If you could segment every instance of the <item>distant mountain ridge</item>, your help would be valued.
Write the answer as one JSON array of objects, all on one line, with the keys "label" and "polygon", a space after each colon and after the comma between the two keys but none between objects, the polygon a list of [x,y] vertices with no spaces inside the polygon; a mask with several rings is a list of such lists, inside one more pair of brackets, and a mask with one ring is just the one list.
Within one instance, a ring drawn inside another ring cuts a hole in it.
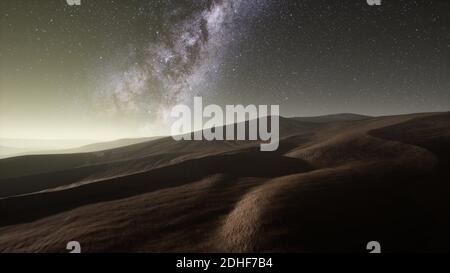
[{"label": "distant mountain ridge", "polygon": [[[62,147],[66,141],[64,140],[46,140],[46,142],[52,142],[50,141],[61,142],[52,149],[46,148],[45,143],[41,148],[37,147],[33,149],[27,148],[19,148],[3,146],[0,146],[0,159],[3,158],[21,156],[29,155],[50,154],[62,154],[85,153],[113,149],[118,147],[122,147],[152,140],[159,138],[157,137],[149,137],[145,138],[139,138],[121,139],[110,141],[100,142],[98,141],[96,142],[88,140],[80,140],[78,145],[72,143],[73,148],[62,149],[56,147]],[[33,142],[41,140],[22,140],[16,139],[12,142],[11,140],[7,141],[3,141],[0,138],[0,143],[6,144],[10,143],[17,146],[20,146],[21,141],[27,142],[28,141]],[[73,143],[70,139],[69,142]]]},{"label": "distant mountain ridge", "polygon": [[308,117],[293,117],[293,119],[300,121],[315,122],[322,123],[326,122],[347,121],[352,121],[363,120],[373,118],[372,116],[369,116],[351,113],[342,113],[340,114],[333,114],[320,116]]}]

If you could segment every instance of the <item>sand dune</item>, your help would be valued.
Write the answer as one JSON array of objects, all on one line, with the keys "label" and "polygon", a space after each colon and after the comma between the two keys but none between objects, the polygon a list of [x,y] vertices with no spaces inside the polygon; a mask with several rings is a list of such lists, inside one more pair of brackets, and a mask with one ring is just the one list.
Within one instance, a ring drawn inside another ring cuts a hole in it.
[{"label": "sand dune", "polygon": [[313,252],[365,252],[366,243],[373,240],[381,242],[385,252],[450,251],[450,183],[450,113],[426,113],[400,116],[370,117],[349,114],[310,118],[280,118],[281,141],[279,150],[272,153],[259,152],[259,142],[205,141],[175,141],[168,137],[103,151],[77,154],[27,156],[0,160],[0,252],[65,252],[66,242],[78,239],[86,252],[124,252],[128,251],[161,252],[183,251],[268,252],[274,251]]}]

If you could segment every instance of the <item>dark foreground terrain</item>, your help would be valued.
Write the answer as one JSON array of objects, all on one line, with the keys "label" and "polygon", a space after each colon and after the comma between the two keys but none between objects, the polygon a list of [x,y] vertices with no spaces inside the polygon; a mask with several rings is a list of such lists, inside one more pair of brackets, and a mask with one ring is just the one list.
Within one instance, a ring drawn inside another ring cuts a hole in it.
[{"label": "dark foreground terrain", "polygon": [[275,152],[260,152],[257,142],[203,141],[175,141],[170,138],[163,138],[104,151],[73,154],[20,156],[0,160],[0,252],[66,252],[66,243],[75,240],[80,242],[84,252],[279,252],[366,252],[366,243],[373,240],[379,241],[384,252],[450,252],[450,113],[428,113],[374,118],[349,114],[310,118],[280,118],[281,147]]}]

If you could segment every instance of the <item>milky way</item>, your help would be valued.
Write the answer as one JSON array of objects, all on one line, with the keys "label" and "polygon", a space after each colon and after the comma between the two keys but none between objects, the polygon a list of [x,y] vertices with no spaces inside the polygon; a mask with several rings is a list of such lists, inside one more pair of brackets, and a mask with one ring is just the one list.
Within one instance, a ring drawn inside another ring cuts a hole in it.
[{"label": "milky way", "polygon": [[145,125],[148,130],[154,129],[158,122],[165,122],[169,116],[171,107],[179,103],[190,103],[194,95],[201,95],[205,92],[210,92],[204,86],[211,86],[215,79],[214,75],[220,73],[220,66],[227,52],[227,48],[234,40],[234,35],[241,34],[246,30],[236,26],[236,21],[243,17],[247,19],[256,15],[258,11],[266,6],[266,1],[243,1],[239,0],[227,1],[216,0],[218,1],[195,1],[195,6],[188,15],[182,14],[186,10],[174,8],[164,16],[163,29],[152,29],[156,38],[145,45],[143,61],[134,63],[124,71],[118,71],[108,78],[107,83],[101,90],[101,101],[110,101],[110,112],[121,114],[147,114],[149,123]]},{"label": "milky way", "polygon": [[203,96],[205,104],[280,105],[280,114],[284,116],[311,116],[349,112],[374,116],[421,112],[448,111],[450,104],[450,2],[445,0],[400,0],[382,1],[382,6],[369,6],[366,0],[349,1],[309,0],[84,0],[80,6],[68,6],[64,0],[19,1],[1,0],[0,5],[0,135],[17,138],[38,135],[43,138],[65,138],[76,133],[79,138],[104,139],[158,135],[165,133],[157,125],[170,125],[167,115],[176,103],[191,104],[195,95]]}]

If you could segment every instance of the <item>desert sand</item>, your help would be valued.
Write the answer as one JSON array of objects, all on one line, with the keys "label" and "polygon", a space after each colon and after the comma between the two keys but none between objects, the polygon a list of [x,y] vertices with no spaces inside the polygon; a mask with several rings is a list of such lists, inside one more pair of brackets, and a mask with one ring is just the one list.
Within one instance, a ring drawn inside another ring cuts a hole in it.
[{"label": "desert sand", "polygon": [[383,252],[450,252],[450,112],[374,117],[346,114],[309,118],[280,118],[280,148],[275,152],[260,152],[257,141],[174,141],[170,136],[111,149],[78,153],[19,156],[0,160],[0,252],[66,252],[66,244],[73,240],[79,241],[84,252],[366,252],[366,243],[375,240],[381,243]]}]

